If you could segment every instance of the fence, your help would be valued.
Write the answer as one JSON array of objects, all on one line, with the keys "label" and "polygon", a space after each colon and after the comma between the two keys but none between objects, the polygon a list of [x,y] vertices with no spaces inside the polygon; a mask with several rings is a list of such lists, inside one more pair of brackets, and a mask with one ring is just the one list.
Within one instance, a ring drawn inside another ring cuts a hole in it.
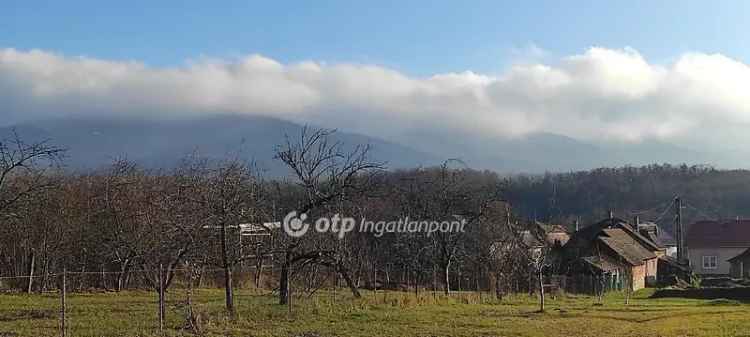
[{"label": "fence", "polygon": [[607,275],[575,274],[577,275],[555,275],[547,277],[545,283],[553,290],[557,290],[568,293],[577,294],[595,295],[600,292],[618,291],[624,289],[624,282],[621,276]]},{"label": "fence", "polygon": [[[124,272],[64,271],[60,273],[35,276],[0,277],[0,306],[0,336],[30,335],[35,336],[70,336],[70,330],[86,335],[103,335],[101,320],[105,319],[111,336],[122,330],[136,331],[137,335],[150,335],[169,330],[201,331],[208,317],[226,317],[224,310],[224,269],[184,269],[168,270],[163,268]],[[288,314],[288,310],[301,310],[304,302],[318,305],[319,301],[331,303],[344,303],[344,297],[351,298],[347,289],[338,287],[344,284],[329,281],[338,279],[321,271],[314,277],[304,277],[297,280],[293,287],[292,305],[285,307],[271,306],[267,315]],[[276,300],[259,294],[273,294],[278,282],[278,268],[267,266],[258,271],[254,267],[238,268],[233,274],[236,306],[246,309],[253,303],[273,304]],[[443,292],[436,283],[414,287],[389,287],[385,282],[373,293],[379,303],[419,304],[439,301]],[[549,276],[543,283],[554,292],[562,292],[595,294],[602,281],[591,276]],[[453,299],[468,303],[485,303],[496,300],[495,284],[488,279],[454,295]],[[509,282],[503,292],[534,292],[536,283],[529,279]],[[241,316],[250,310],[237,310]],[[34,296],[25,295],[30,288]]]},{"label": "fence", "polygon": [[[96,329],[96,316],[104,316],[102,310],[110,310],[108,317],[124,321],[133,318],[139,318],[132,323],[137,325],[136,330],[149,334],[159,331],[164,331],[166,327],[193,330],[200,329],[197,325],[195,308],[201,306],[201,301],[208,302],[215,301],[215,296],[201,296],[200,291],[219,289],[224,286],[224,269],[169,269],[162,266],[158,269],[121,272],[73,272],[65,270],[59,273],[48,273],[43,275],[0,277],[0,337],[15,336],[19,334],[39,336],[69,336],[70,326],[90,330]],[[275,269],[269,266],[256,273],[255,266],[237,269],[232,274],[234,288],[241,294],[267,292],[276,281]],[[181,318],[186,324],[194,326],[181,326]],[[125,307],[130,302],[137,305]]]}]

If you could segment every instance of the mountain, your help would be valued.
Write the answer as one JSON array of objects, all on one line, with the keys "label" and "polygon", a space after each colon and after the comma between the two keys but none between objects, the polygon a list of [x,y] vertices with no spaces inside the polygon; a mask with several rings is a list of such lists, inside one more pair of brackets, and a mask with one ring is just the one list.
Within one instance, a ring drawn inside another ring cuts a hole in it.
[{"label": "mountain", "polygon": [[[557,172],[619,166],[638,166],[659,163],[682,164],[711,164],[728,167],[733,167],[732,163],[726,158],[714,154],[684,148],[667,143],[652,140],[638,143],[624,143],[603,141],[595,142],[588,142],[561,135],[550,133],[534,133],[512,138],[495,138],[476,135],[442,134],[427,130],[423,130],[401,142],[428,153],[438,153],[444,158],[460,158],[470,167],[496,170],[507,173],[532,173]],[[420,142],[423,139],[430,139],[429,143]]]},{"label": "mountain", "polygon": [[[273,118],[242,115],[219,115],[208,117],[188,119],[160,120],[70,118],[30,122],[0,129],[0,137],[14,129],[26,140],[51,139],[55,144],[69,148],[66,164],[73,169],[88,169],[100,167],[119,157],[125,157],[150,168],[166,168],[174,166],[181,159],[194,152],[212,159],[238,155],[242,158],[255,161],[261,169],[274,176],[286,174],[286,169],[274,156],[274,148],[284,142],[285,134],[294,137],[300,135],[301,125]],[[721,164],[730,163],[726,158],[655,141],[637,143],[587,142],[552,133],[537,133],[514,138],[494,138],[477,135],[449,134],[422,128],[402,137],[385,140],[341,130],[335,134],[335,140],[347,145],[372,144],[372,159],[385,162],[391,169],[438,165],[447,159],[460,159],[470,168],[494,170],[505,173],[534,173],[582,170],[600,167],[629,165],[636,166],[655,163]]]},{"label": "mountain", "polygon": [[[150,168],[167,168],[176,165],[182,158],[193,153],[210,158],[219,158],[238,155],[244,159],[253,160],[262,169],[272,175],[283,175],[288,173],[282,163],[274,158],[274,149],[284,142],[285,136],[295,137],[300,134],[302,126],[277,119],[253,116],[224,115],[205,118],[172,120],[62,119],[31,122],[0,129],[0,136],[9,134],[13,129],[26,141],[50,139],[54,144],[68,148],[65,164],[72,169],[90,169],[110,164],[115,158],[124,157]],[[389,168],[401,168],[436,165],[441,162],[438,157],[398,144],[375,138],[340,131],[334,134],[334,140],[346,145],[368,144],[372,146],[371,159],[385,162]]]}]

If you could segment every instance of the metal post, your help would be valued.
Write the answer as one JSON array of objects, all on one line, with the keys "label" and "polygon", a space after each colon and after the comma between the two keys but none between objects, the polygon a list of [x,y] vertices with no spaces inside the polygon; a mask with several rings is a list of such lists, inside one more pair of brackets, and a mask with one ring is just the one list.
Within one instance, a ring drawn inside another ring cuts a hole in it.
[{"label": "metal post", "polygon": [[61,320],[60,333],[62,337],[66,337],[66,268],[64,268],[62,273],[61,288],[60,290],[61,294],[61,301],[60,318]]}]

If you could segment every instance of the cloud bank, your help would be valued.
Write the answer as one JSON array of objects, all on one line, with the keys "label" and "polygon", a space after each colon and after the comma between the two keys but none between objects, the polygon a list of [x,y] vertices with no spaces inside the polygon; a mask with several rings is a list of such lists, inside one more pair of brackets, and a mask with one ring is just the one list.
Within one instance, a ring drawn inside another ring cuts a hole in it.
[{"label": "cloud bank", "polygon": [[634,49],[591,48],[581,54],[561,58],[552,64],[524,63],[509,68],[497,76],[468,71],[417,78],[381,66],[354,64],[330,64],[309,61],[286,65],[258,54],[235,60],[201,59],[179,67],[155,68],[136,62],[121,62],[82,57],[71,57],[38,50],[0,49],[0,112],[5,125],[36,119],[75,116],[160,118],[183,118],[230,112],[274,117],[297,122],[339,128],[372,136],[397,139],[426,130],[456,134],[476,134],[490,138],[519,137],[536,132],[549,132],[589,141],[639,142],[652,139],[686,145],[716,149],[750,140],[744,129],[750,125],[750,66],[720,54],[689,53],[681,55],[669,64],[651,64]]}]

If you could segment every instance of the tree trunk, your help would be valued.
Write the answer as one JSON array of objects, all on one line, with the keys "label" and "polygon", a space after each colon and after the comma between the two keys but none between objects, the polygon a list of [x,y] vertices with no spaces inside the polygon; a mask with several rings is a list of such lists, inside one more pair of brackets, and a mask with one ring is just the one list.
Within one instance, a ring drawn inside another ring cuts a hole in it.
[{"label": "tree trunk", "polygon": [[545,294],[543,284],[543,274],[541,269],[539,269],[537,273],[539,282],[538,284],[539,288],[540,300],[540,312],[544,312],[545,310]]},{"label": "tree trunk", "polygon": [[351,291],[354,298],[361,298],[361,294],[359,293],[358,289],[352,279],[347,270],[341,267],[338,268],[339,273],[344,279]]},{"label": "tree trunk", "polygon": [[129,267],[129,259],[126,259],[122,265],[121,264],[120,272],[118,276],[117,285],[117,290],[118,292],[122,291],[123,288],[125,284],[125,279],[127,271]]},{"label": "tree trunk", "polygon": [[414,287],[415,297],[418,301],[419,295],[419,279],[418,274],[416,268],[413,270],[414,282]]},{"label": "tree trunk", "polygon": [[225,283],[225,292],[226,308],[230,316],[234,316],[233,290],[232,279],[232,272],[230,264],[228,260],[227,233],[226,224],[222,223],[221,237],[222,259],[222,263],[224,271]]},{"label": "tree trunk", "polygon": [[500,273],[496,273],[495,282],[495,290],[496,298],[498,301],[502,301],[503,297],[503,294],[501,288],[501,275]]},{"label": "tree trunk", "polygon": [[256,251],[256,262],[255,279],[254,281],[256,288],[261,288],[262,275],[263,271],[263,265],[264,259],[262,255],[261,257],[261,252],[259,247]]},{"label": "tree trunk", "polygon": [[290,278],[289,271],[289,258],[287,257],[282,265],[279,281],[279,305],[287,305],[289,301],[289,282],[290,284],[289,276]]},{"label": "tree trunk", "polygon": [[232,268],[229,266],[225,266],[224,270],[225,282],[225,288],[226,306],[228,313],[232,316],[234,316],[234,312],[233,289],[233,283]]}]

